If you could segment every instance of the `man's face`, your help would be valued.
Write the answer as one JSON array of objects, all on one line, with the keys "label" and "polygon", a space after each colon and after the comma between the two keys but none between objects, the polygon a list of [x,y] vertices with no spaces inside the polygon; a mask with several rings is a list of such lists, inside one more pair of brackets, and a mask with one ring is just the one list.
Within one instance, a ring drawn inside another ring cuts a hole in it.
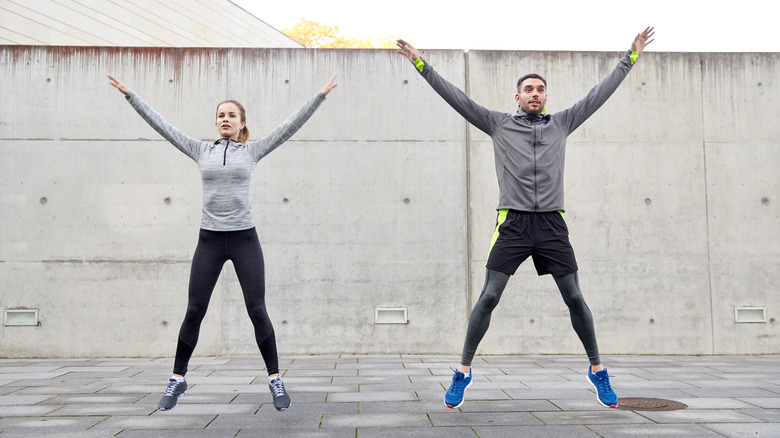
[{"label": "man's face", "polygon": [[532,114],[538,114],[542,112],[546,104],[547,99],[545,83],[541,79],[533,78],[528,78],[521,83],[519,91],[516,95],[515,98],[521,109],[527,113]]}]

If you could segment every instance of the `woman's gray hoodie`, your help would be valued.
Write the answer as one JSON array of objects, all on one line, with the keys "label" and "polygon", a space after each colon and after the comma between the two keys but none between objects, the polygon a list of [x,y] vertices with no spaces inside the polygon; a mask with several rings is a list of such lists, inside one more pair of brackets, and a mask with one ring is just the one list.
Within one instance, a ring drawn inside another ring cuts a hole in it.
[{"label": "woman's gray hoodie", "polygon": [[197,163],[201,173],[203,192],[203,203],[201,229],[215,231],[233,231],[249,229],[255,226],[250,205],[250,188],[252,173],[259,160],[274,150],[288,139],[308,120],[325,98],[322,93],[318,93],[291,115],[281,124],[264,137],[244,144],[228,139],[223,138],[212,143],[191,138],[173,126],[136,94],[132,91],[126,95],[126,99],[148,124],[167,140]]}]

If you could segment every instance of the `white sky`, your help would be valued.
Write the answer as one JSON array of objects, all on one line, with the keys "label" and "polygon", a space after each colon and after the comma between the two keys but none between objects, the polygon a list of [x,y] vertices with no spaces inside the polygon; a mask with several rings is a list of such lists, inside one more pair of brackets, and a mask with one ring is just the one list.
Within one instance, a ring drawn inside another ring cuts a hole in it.
[{"label": "white sky", "polygon": [[236,4],[279,30],[291,28],[301,18],[329,25],[339,25],[339,34],[349,37],[374,38],[388,36],[399,36],[420,48],[437,49],[555,50],[596,51],[614,51],[626,49],[635,35],[649,24],[656,28],[656,39],[647,50],[666,52],[780,52],[780,35],[775,32],[779,27],[776,10],[780,3],[775,0],[745,0],[735,1],[713,0],[656,0],[652,1],[616,0],[564,0],[538,1],[476,0],[460,3],[466,6],[458,6],[455,1],[399,0],[379,1],[361,0],[231,0]]}]

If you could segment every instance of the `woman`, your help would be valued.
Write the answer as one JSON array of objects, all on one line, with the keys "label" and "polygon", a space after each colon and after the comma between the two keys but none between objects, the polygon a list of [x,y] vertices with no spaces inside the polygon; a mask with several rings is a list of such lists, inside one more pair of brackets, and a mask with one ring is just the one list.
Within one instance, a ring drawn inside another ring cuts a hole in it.
[{"label": "woman", "polygon": [[201,174],[203,189],[203,213],[199,240],[193,257],[190,274],[187,310],[179,334],[173,373],[158,407],[161,411],[173,409],[188,387],[185,378],[187,366],[197,342],[200,326],[205,315],[211,295],[224,263],[230,259],[235,268],[254,329],[256,341],[266,365],[274,406],[278,411],[287,409],[291,402],[279,375],[276,345],[273,327],[266,312],[263,256],[250,208],[249,197],[252,172],[258,161],[286,141],[309,119],[331,90],[337,86],[334,75],[320,91],[286,120],[263,138],[249,142],[245,110],[237,101],[228,100],[217,105],[215,125],[221,138],[211,144],[189,137],[168,123],[163,117],[120,81],[108,74],[111,85],[117,88],[146,122],[167,140],[197,163]]}]

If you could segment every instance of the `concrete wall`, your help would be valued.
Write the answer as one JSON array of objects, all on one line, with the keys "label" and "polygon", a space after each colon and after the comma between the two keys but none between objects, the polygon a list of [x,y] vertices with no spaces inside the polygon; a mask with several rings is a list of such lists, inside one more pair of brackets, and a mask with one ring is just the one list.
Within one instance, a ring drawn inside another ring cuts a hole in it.
[{"label": "concrete wall", "polygon": [[[409,64],[392,50],[73,48],[0,46],[2,89],[0,113],[0,303],[4,309],[39,308],[39,327],[0,327],[0,356],[172,356],[185,306],[189,266],[200,222],[201,188],[197,167],[144,123],[104,77],[109,72],[123,80],[179,128],[197,138],[214,139],[213,114],[217,101],[238,98],[248,110],[248,124],[254,138],[273,128],[338,72],[338,87],[299,133],[259,164],[254,177],[252,205],[266,259],[267,299],[281,353],[459,353],[469,310],[481,290],[485,258],[495,219],[497,189],[490,138],[468,125],[437,96]],[[567,163],[567,218],[580,265],[580,282],[595,318],[603,354],[727,354],[780,353],[778,325],[780,262],[778,109],[780,54],[685,54],[647,53],[611,100],[569,139]],[[536,70],[550,82],[549,111],[560,110],[573,103],[615,65],[620,53],[430,51],[426,55],[441,73],[487,107],[514,112],[513,85],[520,74]],[[583,352],[551,277],[537,277],[529,261],[511,281],[478,354]],[[257,354],[237,279],[229,262],[214,292],[196,355]],[[375,307],[408,307],[408,325],[374,324]],[[766,306],[767,323],[734,323],[734,305]]]}]

